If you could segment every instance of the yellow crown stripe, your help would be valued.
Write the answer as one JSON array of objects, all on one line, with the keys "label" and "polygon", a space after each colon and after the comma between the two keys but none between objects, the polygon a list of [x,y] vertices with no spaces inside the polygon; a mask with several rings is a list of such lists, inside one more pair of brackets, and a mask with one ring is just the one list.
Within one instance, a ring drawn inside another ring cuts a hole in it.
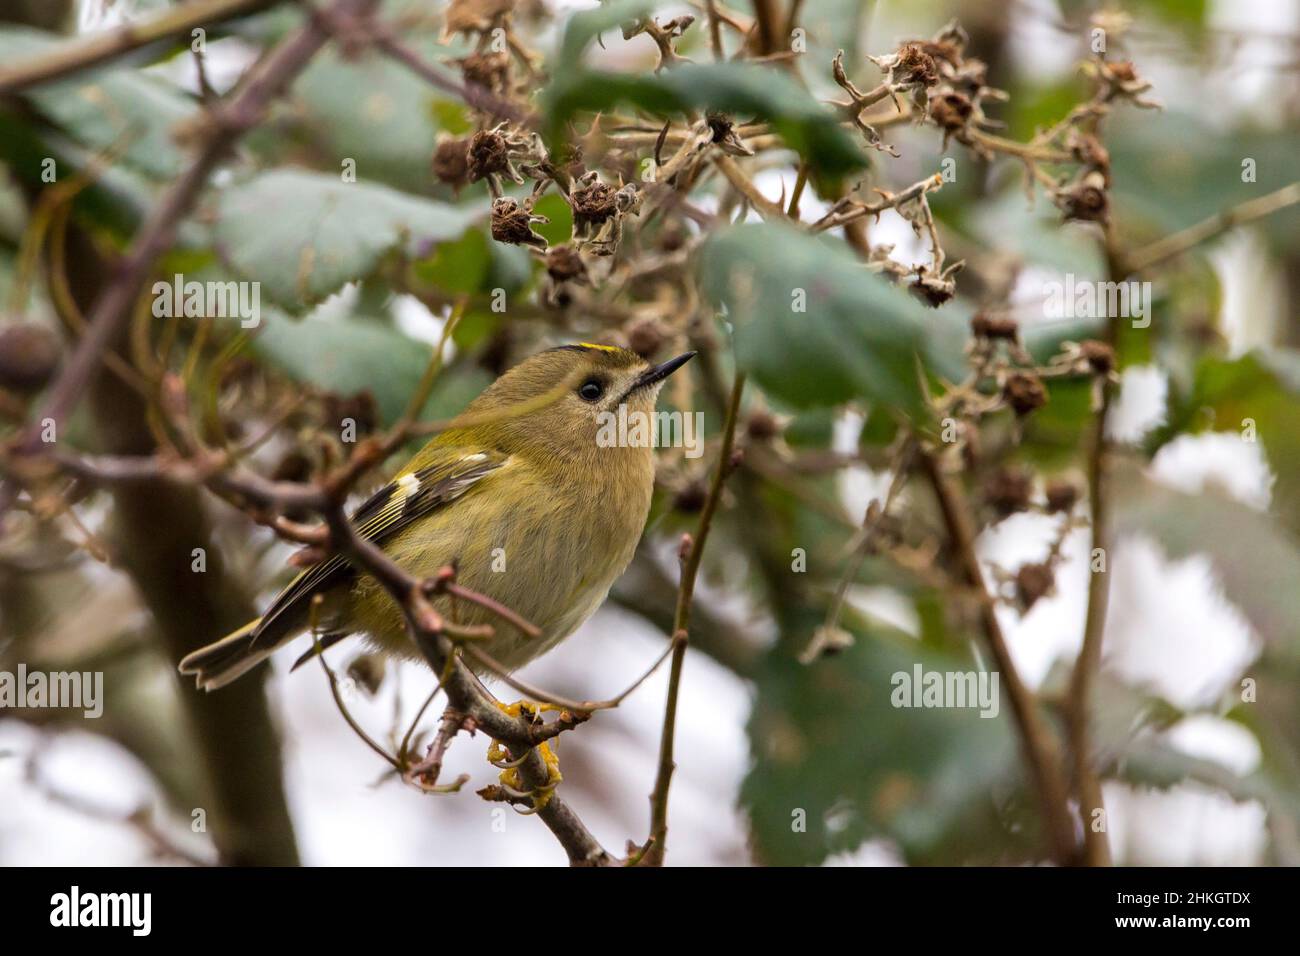
[{"label": "yellow crown stripe", "polygon": [[578,343],[578,346],[583,348],[611,352],[618,352],[622,350],[615,346],[583,342]]}]

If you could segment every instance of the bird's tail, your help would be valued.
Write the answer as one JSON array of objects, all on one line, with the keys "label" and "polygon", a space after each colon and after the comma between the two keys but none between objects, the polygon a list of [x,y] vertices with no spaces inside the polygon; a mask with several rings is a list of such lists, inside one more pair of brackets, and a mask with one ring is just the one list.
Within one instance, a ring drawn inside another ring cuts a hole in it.
[{"label": "bird's tail", "polygon": [[253,646],[261,621],[259,617],[218,641],[193,652],[180,661],[179,668],[181,673],[195,675],[198,688],[210,691],[224,686],[246,673],[270,655],[275,648],[275,642],[267,642],[261,646]]}]

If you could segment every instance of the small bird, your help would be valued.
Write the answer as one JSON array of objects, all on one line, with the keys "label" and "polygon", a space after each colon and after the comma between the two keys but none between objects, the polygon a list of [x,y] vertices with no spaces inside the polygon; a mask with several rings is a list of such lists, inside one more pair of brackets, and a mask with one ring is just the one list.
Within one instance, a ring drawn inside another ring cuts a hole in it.
[{"label": "small bird", "polygon": [[[654,465],[650,441],[609,442],[607,424],[626,404],[626,419],[653,422],[657,395],[665,379],[695,355],[691,351],[655,366],[623,348],[585,343],[544,350],[506,372],[473,401],[453,426],[430,441],[392,480],[350,516],[360,535],[376,544],[404,570],[420,579],[434,576],[443,566],[455,564],[458,584],[493,598],[542,631],[533,638],[473,603],[457,601],[455,620],[461,624],[491,624],[496,631],[483,648],[512,671],[545,652],[571,633],[599,607],[632,558],[647,518],[653,489]],[[336,555],[298,574],[260,617],[226,637],[183,658],[178,668],[211,691],[240,677],[314,623],[319,640],[298,662],[352,634],[363,634],[381,651],[404,659],[423,659],[407,632],[402,611],[379,582]],[[451,615],[446,595],[433,602],[440,614]],[[312,621],[314,596],[323,595]]]}]

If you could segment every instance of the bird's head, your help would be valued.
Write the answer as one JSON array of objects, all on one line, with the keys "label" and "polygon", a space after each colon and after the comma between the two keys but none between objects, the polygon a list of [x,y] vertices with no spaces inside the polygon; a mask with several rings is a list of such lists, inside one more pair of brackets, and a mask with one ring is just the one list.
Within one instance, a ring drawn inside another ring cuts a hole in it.
[{"label": "bird's head", "polygon": [[652,438],[656,399],[665,380],[696,354],[690,351],[660,364],[651,364],[627,349],[584,343],[549,349],[534,355],[507,371],[469,406],[461,417],[463,423],[448,440],[460,441],[466,433],[503,451],[570,462],[593,459],[608,448],[644,448],[647,455],[649,445],[637,445],[636,421],[646,421]]}]

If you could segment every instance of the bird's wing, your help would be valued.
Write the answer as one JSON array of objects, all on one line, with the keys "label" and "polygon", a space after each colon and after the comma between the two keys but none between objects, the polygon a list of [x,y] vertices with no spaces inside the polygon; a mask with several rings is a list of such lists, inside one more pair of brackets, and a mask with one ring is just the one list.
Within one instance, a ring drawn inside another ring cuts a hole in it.
[{"label": "bird's wing", "polygon": [[[375,493],[352,514],[351,520],[361,538],[378,543],[406,528],[415,521],[459,497],[475,484],[504,465],[509,456],[494,452],[472,452],[465,449],[450,448],[433,463],[401,475]],[[293,631],[300,627],[298,613],[313,596],[350,580],[356,573],[344,556],[337,554],[301,573],[283,590],[262,617],[251,642],[252,647],[278,643],[285,636],[285,629],[275,624],[289,624]]]}]

